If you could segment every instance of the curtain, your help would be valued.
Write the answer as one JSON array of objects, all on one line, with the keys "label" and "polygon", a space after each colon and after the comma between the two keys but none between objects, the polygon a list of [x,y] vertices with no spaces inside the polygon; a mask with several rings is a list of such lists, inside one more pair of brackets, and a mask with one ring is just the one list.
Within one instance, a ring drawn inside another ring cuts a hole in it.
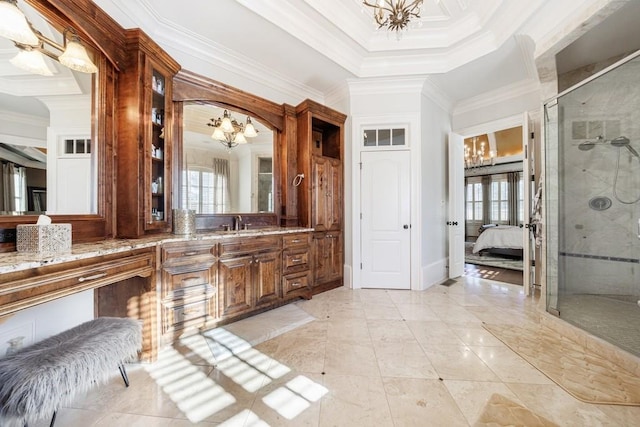
[{"label": "curtain", "polygon": [[213,167],[214,211],[216,213],[225,213],[230,211],[231,202],[230,197],[229,177],[230,179],[229,162],[227,159],[213,158],[213,162],[212,169]]},{"label": "curtain", "polygon": [[482,178],[482,185],[483,203],[482,224],[490,224],[490,217],[491,201],[490,197],[491,175],[483,175]]},{"label": "curtain", "polygon": [[510,172],[507,174],[508,192],[508,201],[509,209],[508,207],[509,217],[509,225],[518,225],[518,195],[519,172]]},{"label": "curtain", "polygon": [[12,163],[4,163],[2,166],[3,211],[27,211],[27,196],[26,173],[26,168],[18,166]]}]

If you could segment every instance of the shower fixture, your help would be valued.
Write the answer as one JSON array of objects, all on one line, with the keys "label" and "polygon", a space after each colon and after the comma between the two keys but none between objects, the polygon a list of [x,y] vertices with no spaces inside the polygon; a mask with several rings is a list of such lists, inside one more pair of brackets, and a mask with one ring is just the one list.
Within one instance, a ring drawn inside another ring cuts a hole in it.
[{"label": "shower fixture", "polygon": [[611,140],[605,140],[603,136],[599,135],[594,141],[584,141],[577,146],[580,151],[590,151],[597,145],[603,145],[607,144],[612,146],[618,148],[618,153],[614,178],[613,191],[614,196],[620,203],[627,204],[633,204],[640,201],[640,196],[634,200],[628,201],[621,199],[618,193],[618,179],[620,167],[621,148],[626,148],[629,153],[640,161],[640,153],[630,145],[630,139],[625,136],[619,136]]}]

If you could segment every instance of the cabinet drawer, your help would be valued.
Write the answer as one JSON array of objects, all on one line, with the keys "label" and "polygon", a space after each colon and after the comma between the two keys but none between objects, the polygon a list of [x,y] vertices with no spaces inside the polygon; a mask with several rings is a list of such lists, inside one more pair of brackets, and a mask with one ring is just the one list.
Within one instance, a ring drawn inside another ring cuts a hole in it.
[{"label": "cabinet drawer", "polygon": [[180,305],[163,305],[163,319],[162,323],[163,327],[163,333],[174,330],[183,329],[188,326],[203,326],[209,318],[215,317],[216,298],[212,296],[208,298]]},{"label": "cabinet drawer", "polygon": [[169,260],[178,259],[182,259],[204,255],[217,256],[217,243],[211,241],[201,242],[192,242],[175,242],[163,244],[161,250],[161,258],[163,263]]},{"label": "cabinet drawer", "polygon": [[305,270],[309,269],[309,260],[310,256],[308,248],[304,248],[299,250],[287,250],[283,251],[283,266],[284,274],[287,274],[293,272]]},{"label": "cabinet drawer", "polygon": [[280,236],[260,236],[258,237],[254,237],[236,238],[227,240],[223,240],[220,244],[220,256],[226,256],[249,252],[256,252],[270,250],[279,250],[281,247],[281,240]]},{"label": "cabinet drawer", "polygon": [[215,287],[216,284],[214,274],[216,273],[210,269],[204,269],[206,270],[192,271],[176,274],[170,274],[166,272],[163,272],[162,290],[163,290],[162,295],[163,298],[179,296],[194,289],[194,288],[206,286]]},{"label": "cabinet drawer", "polygon": [[311,279],[311,272],[306,272],[302,273],[289,275],[283,277],[283,293],[285,297],[297,291],[303,292],[310,289]]},{"label": "cabinet drawer", "polygon": [[310,245],[310,233],[300,233],[298,234],[292,234],[284,235],[282,239],[283,241],[283,248],[286,249],[298,247],[304,247]]}]

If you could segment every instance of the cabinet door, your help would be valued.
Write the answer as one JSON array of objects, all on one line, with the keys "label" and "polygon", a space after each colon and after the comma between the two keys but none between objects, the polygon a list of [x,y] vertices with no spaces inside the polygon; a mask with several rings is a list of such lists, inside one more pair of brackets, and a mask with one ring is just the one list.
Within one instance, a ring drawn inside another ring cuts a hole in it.
[{"label": "cabinet door", "polygon": [[259,254],[254,256],[254,267],[253,271],[255,275],[254,279],[256,296],[256,305],[268,303],[281,297],[282,293],[281,289],[280,270],[280,252],[273,252]]},{"label": "cabinet door", "polygon": [[313,287],[318,286],[331,281],[342,278],[343,262],[342,240],[340,232],[328,232],[324,233],[315,233],[313,243],[313,256],[315,268],[314,271],[314,280]]},{"label": "cabinet door", "polygon": [[327,187],[326,201],[325,205],[327,210],[326,215],[326,221],[327,229],[338,230],[342,228],[342,163],[336,159],[332,159],[327,162],[329,162],[328,175],[329,181]]},{"label": "cabinet door", "polygon": [[220,306],[220,315],[224,317],[232,314],[236,314],[251,309],[253,305],[252,276],[253,260],[253,256],[242,256],[229,259],[221,259],[219,264]]},{"label": "cabinet door", "polygon": [[312,168],[312,216],[312,221],[311,226],[318,230],[324,230],[328,229],[328,219],[327,215],[328,209],[327,202],[328,187],[331,176],[329,172],[330,166],[326,159],[321,157],[314,157]]},{"label": "cabinet door", "polygon": [[145,68],[145,92],[146,98],[144,111],[147,117],[144,121],[146,125],[144,149],[145,169],[144,185],[147,189],[149,196],[145,198],[145,230],[168,229],[168,216],[170,205],[170,161],[169,136],[165,127],[171,111],[171,79],[168,74],[148,60]]}]

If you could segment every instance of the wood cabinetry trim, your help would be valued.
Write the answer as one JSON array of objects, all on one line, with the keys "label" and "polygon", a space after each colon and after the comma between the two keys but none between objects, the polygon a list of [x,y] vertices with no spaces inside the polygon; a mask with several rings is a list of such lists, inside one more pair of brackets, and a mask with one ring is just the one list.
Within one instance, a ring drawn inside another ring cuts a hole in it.
[{"label": "wood cabinetry trim", "polygon": [[83,260],[69,262],[2,275],[3,282],[0,286],[0,317],[27,308],[90,289],[94,289],[134,277],[150,277],[155,271],[155,252],[150,250],[144,250],[129,253],[97,257]]}]

